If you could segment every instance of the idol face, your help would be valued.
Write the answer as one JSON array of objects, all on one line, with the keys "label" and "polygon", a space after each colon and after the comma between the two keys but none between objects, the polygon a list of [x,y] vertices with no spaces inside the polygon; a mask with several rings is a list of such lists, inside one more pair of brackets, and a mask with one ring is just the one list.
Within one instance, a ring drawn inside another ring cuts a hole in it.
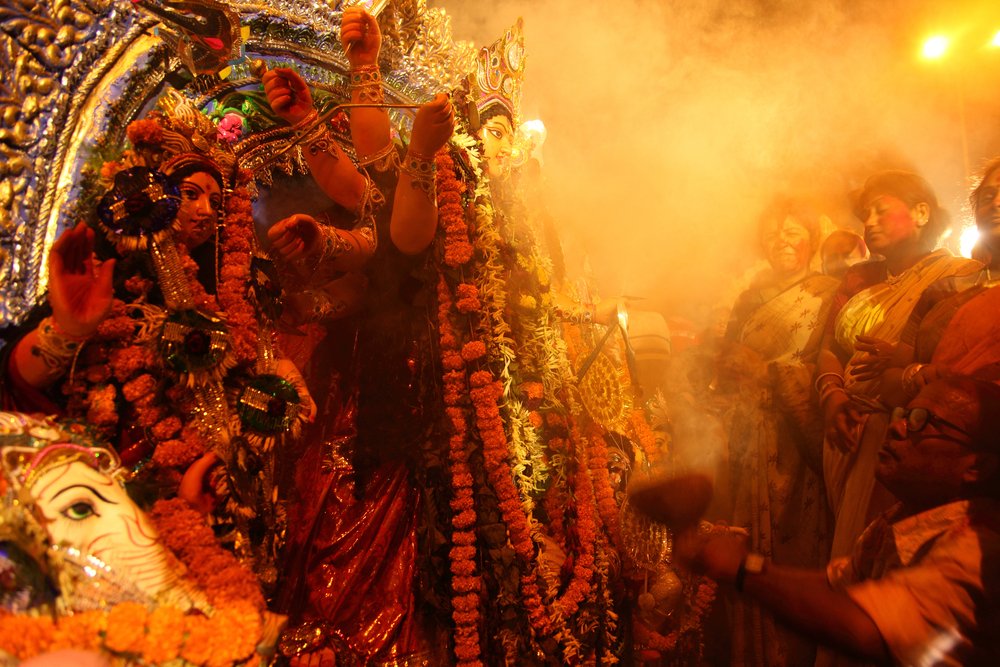
[{"label": "idol face", "polygon": [[978,229],[982,238],[987,241],[992,248],[1000,245],[1000,166],[986,175],[979,188],[976,200],[975,215]]},{"label": "idol face", "polygon": [[189,248],[195,248],[211,238],[217,226],[222,206],[222,195],[218,182],[209,172],[196,172],[184,178],[178,186],[180,193],[181,203],[177,216],[177,238]]},{"label": "idol face", "polygon": [[41,513],[52,544],[77,548],[83,554],[98,558],[146,594],[155,595],[168,585],[172,578],[166,553],[159,541],[158,534],[148,518],[129,497],[120,483],[81,460],[71,460],[43,469],[29,490],[37,509]]},{"label": "idol face", "polygon": [[879,253],[905,242],[919,237],[920,229],[918,207],[911,207],[894,195],[882,194],[873,198],[867,206],[867,217],[864,221],[864,231],[866,244],[873,251]]},{"label": "idol face", "polygon": [[783,277],[794,275],[803,271],[808,267],[812,252],[810,231],[794,217],[788,216],[784,220],[772,222],[765,227],[762,236],[762,244],[768,261],[777,275]]},{"label": "idol face", "polygon": [[505,179],[509,175],[511,166],[510,161],[513,145],[514,132],[510,120],[504,115],[497,115],[488,119],[481,128],[480,135],[483,145],[483,154],[487,164],[488,175],[492,179]]}]

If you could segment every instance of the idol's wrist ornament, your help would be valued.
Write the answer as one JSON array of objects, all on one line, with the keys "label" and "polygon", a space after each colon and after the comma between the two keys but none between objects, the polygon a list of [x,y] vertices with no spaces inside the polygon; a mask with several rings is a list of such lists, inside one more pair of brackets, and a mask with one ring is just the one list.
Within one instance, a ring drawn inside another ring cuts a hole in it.
[{"label": "idol's wrist ornament", "polygon": [[357,101],[364,103],[384,103],[384,92],[382,84],[382,77],[378,65],[374,64],[362,65],[352,68],[350,72],[350,87],[353,92],[357,92]]},{"label": "idol's wrist ornament", "polygon": [[424,192],[431,202],[436,202],[436,164],[433,156],[426,156],[415,151],[411,147],[406,154],[401,167],[402,172],[408,174],[411,179],[411,186]]},{"label": "idol's wrist ornament", "polygon": [[37,343],[32,349],[33,355],[40,358],[50,373],[61,374],[76,356],[90,336],[75,336],[64,331],[58,324],[54,318],[50,316],[42,320],[37,327]]}]

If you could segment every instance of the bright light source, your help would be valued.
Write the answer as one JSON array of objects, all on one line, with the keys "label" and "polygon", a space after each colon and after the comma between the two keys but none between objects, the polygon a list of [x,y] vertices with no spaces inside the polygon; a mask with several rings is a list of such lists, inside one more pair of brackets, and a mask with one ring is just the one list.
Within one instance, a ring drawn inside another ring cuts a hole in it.
[{"label": "bright light source", "polygon": [[1000,48],[1000,30],[995,34],[989,44],[989,46],[996,48]]},{"label": "bright light source", "polygon": [[979,231],[974,224],[962,230],[959,241],[960,251],[961,256],[971,258],[972,251],[980,236]]},{"label": "bright light source", "polygon": [[950,43],[947,37],[938,35],[928,38],[924,43],[922,49],[922,55],[925,59],[934,60],[942,58],[947,51]]}]

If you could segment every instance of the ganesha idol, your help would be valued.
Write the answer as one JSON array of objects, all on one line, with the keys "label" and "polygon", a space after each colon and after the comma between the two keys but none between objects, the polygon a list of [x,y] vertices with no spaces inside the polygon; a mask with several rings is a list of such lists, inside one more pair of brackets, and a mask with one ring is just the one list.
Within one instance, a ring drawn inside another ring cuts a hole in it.
[{"label": "ganesha idol", "polygon": [[0,524],[0,664],[7,657],[21,660],[53,651],[76,648],[101,653],[114,664],[263,664],[270,658],[284,619],[267,611],[255,577],[219,545],[201,515],[180,499],[158,501],[147,515],[125,491],[125,473],[114,450],[93,439],[84,426],[0,411],[0,460],[2,464]]}]

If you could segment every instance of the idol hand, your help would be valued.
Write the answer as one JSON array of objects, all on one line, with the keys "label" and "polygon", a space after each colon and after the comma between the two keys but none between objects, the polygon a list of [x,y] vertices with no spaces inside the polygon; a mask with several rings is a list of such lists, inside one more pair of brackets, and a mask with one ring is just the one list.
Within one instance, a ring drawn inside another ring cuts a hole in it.
[{"label": "idol hand", "polygon": [[343,10],[340,38],[351,67],[354,68],[377,63],[381,42],[381,35],[377,20],[362,7],[354,6]]},{"label": "idol hand", "polygon": [[267,233],[273,249],[282,259],[288,262],[294,262],[315,257],[322,250],[320,242],[322,234],[320,228],[319,222],[310,216],[303,214],[295,214],[280,221],[271,227]]},{"label": "idol hand", "polygon": [[262,79],[267,97],[272,109],[277,115],[290,124],[295,124],[302,120],[313,111],[313,102],[309,88],[304,79],[296,72],[288,68],[275,68],[265,72]]},{"label": "idol hand", "polygon": [[115,260],[98,261],[94,253],[94,231],[80,222],[75,227],[64,232],[52,246],[49,256],[49,289],[48,300],[53,312],[54,321],[64,333],[77,338],[86,338],[93,334],[109,312],[113,301],[113,289],[112,282]]},{"label": "idol hand", "polygon": [[454,113],[449,96],[440,92],[433,100],[421,106],[416,115],[410,142],[409,149],[422,156],[427,157],[433,156],[442,147],[446,144],[451,137],[454,130]]}]

